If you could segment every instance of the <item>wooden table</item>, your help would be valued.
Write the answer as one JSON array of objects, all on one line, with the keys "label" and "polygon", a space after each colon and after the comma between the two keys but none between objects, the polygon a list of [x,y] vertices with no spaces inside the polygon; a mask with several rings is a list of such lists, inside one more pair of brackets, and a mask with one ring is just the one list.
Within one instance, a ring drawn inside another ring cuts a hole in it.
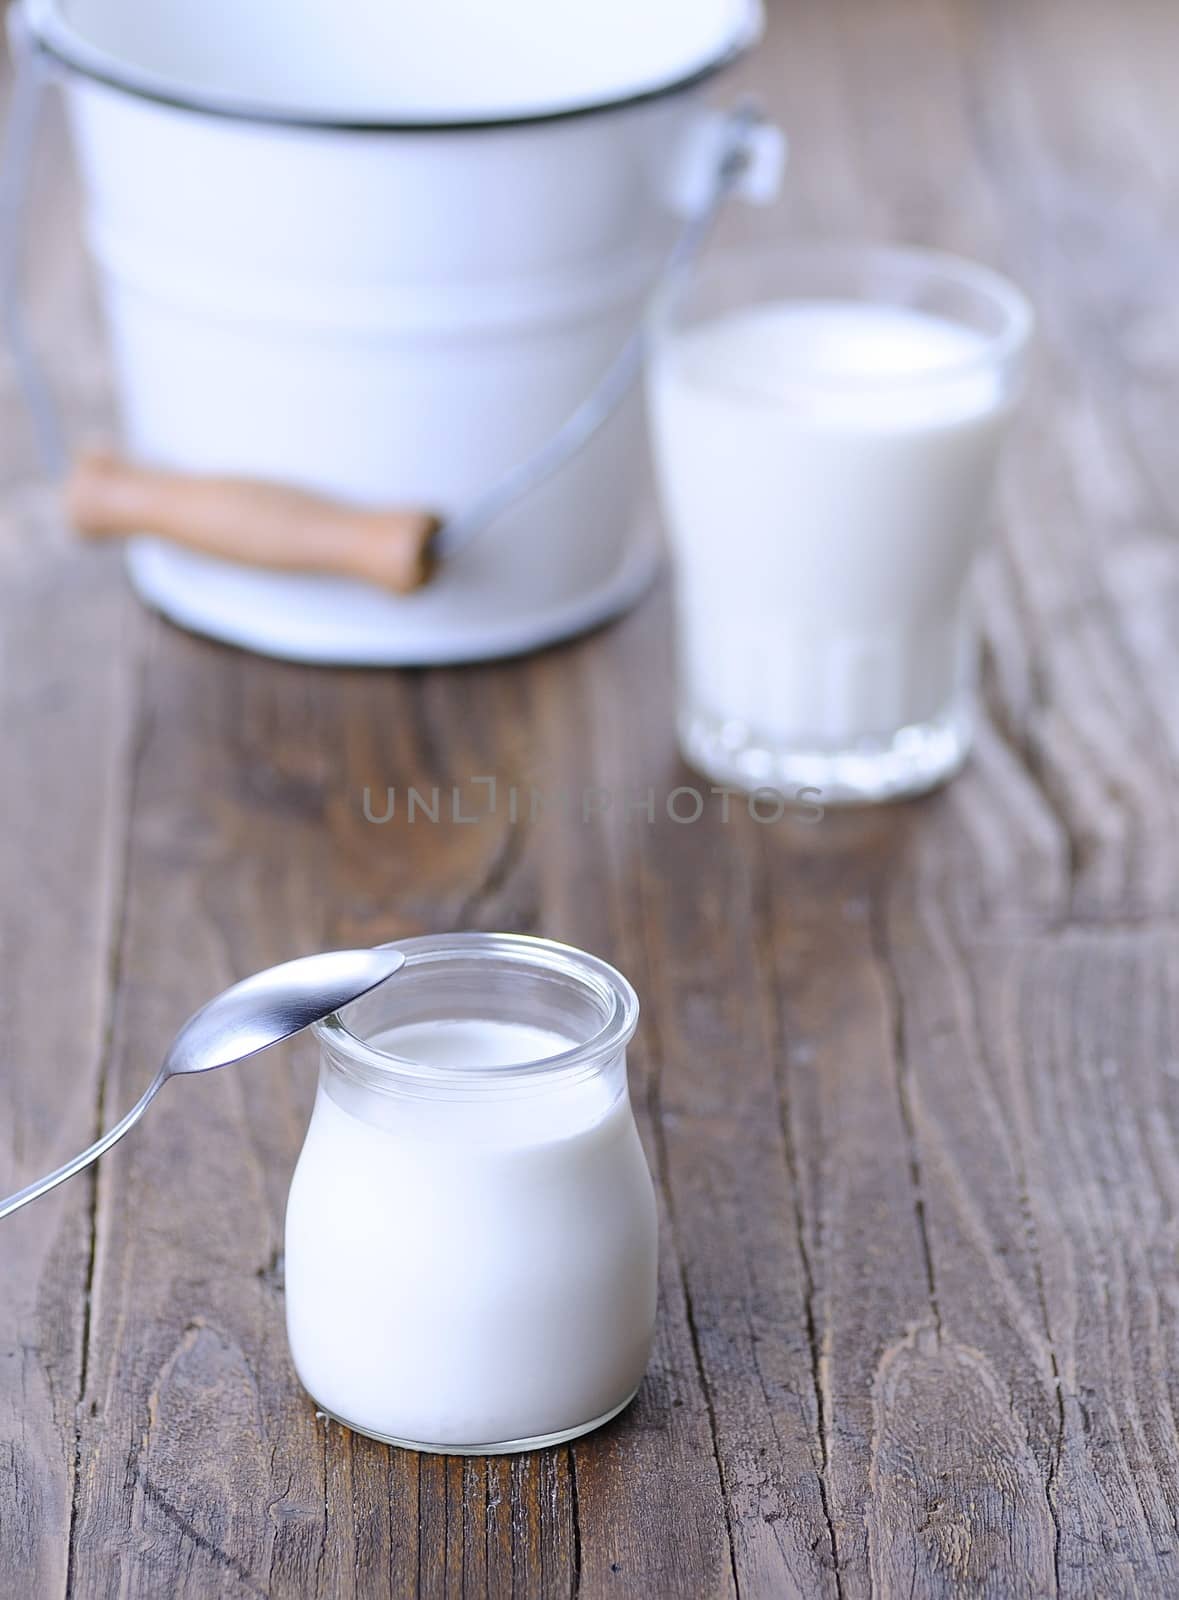
[{"label": "wooden table", "polygon": [[[662,1294],[657,1351],[638,1402],[618,1423],[568,1449],[488,1462],[403,1455],[323,1422],[295,1383],[283,1339],[281,1231],[285,1190],[307,1117],[314,1069],[308,1048],[169,1089],[140,1131],[93,1172],[0,1228],[0,1587],[11,1596],[637,1596],[1168,1596],[1179,1592],[1179,1160],[1179,946],[1175,779],[1179,756],[1179,459],[1174,444],[1179,335],[1179,14],[1162,0],[836,0],[776,7],[767,48],[744,74],[792,129],[789,201],[772,216],[734,221],[740,236],[816,230],[930,241],[995,261],[1026,284],[1042,315],[1039,373],[1012,453],[980,595],[985,620],[984,725],[967,775],[930,801],[805,825],[709,811],[693,826],[668,820],[665,796],[691,779],[673,754],[667,586],[618,626],[532,661],[477,670],[392,673],[296,670],[189,638],[145,613],[129,595],[116,556],[75,547],[37,470],[7,366],[0,395],[0,730],[4,826],[0,834],[0,1189],[72,1155],[138,1095],[179,1019],[233,977],[307,949],[459,927],[537,930],[600,951],[631,974],[645,1002],[632,1086],[662,1200]],[[34,296],[74,431],[109,417],[107,375],[60,142],[44,166]],[[657,797],[653,823],[640,808],[465,825],[366,821],[363,800],[493,774],[500,782]]]}]

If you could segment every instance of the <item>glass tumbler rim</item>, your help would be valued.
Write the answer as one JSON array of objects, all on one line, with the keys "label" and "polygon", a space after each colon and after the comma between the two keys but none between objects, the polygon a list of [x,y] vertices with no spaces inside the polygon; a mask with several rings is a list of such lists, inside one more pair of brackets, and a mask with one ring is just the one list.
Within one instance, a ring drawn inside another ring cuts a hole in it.
[{"label": "glass tumbler rim", "polygon": [[602,1062],[616,1058],[633,1036],[638,1024],[639,1000],[630,982],[608,962],[574,946],[534,935],[473,931],[436,934],[389,941],[381,948],[394,948],[406,955],[406,965],[394,976],[399,984],[412,982],[413,973],[457,958],[471,964],[483,960],[519,965],[522,975],[548,976],[571,983],[600,1006],[603,1022],[589,1037],[560,1052],[515,1062],[488,1065],[472,1061],[459,1066],[426,1064],[375,1046],[352,1029],[339,1011],[313,1025],[311,1030],[337,1066],[363,1078],[366,1087],[395,1094],[413,1086],[421,1093],[457,1091],[474,1095],[574,1082],[596,1071]]},{"label": "glass tumbler rim", "polygon": [[[683,313],[703,286],[723,277],[726,268],[780,261],[785,269],[848,271],[909,272],[914,282],[963,289],[999,313],[1000,325],[993,333],[977,329],[981,347],[963,358],[909,372],[822,376],[807,374],[788,383],[789,390],[827,393],[920,390],[923,386],[938,387],[983,371],[998,371],[1016,366],[1033,337],[1037,317],[1023,289],[999,270],[960,254],[938,248],[882,241],[820,237],[809,239],[759,242],[710,254],[687,281],[673,284],[652,306],[649,334],[656,349],[697,319]],[[759,290],[709,314],[709,320],[768,305],[834,302],[852,300],[920,309],[898,295],[849,294],[835,282],[829,291]],[[775,394],[729,381],[718,371],[709,378],[709,387],[733,387],[750,399],[772,402]],[[966,319],[947,313],[945,320],[970,326]]]}]

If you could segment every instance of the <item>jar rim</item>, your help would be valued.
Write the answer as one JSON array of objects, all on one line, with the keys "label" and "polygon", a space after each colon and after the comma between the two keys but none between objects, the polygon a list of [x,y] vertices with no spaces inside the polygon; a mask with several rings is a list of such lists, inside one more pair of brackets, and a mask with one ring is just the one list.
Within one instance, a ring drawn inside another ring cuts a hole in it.
[{"label": "jar rim", "polygon": [[458,1066],[425,1064],[379,1048],[352,1030],[338,1011],[312,1025],[312,1031],[343,1065],[369,1070],[364,1081],[380,1088],[382,1077],[391,1084],[409,1079],[424,1085],[473,1088],[572,1074],[624,1049],[638,1026],[639,1000],[630,982],[611,964],[576,947],[533,935],[474,931],[437,934],[390,941],[379,948],[395,949],[406,955],[405,965],[393,976],[399,981],[409,981],[415,968],[435,966],[456,955],[470,961],[484,958],[517,963],[523,971],[561,976],[573,982],[603,1005],[606,1020],[590,1037],[560,1052],[524,1061],[487,1065],[475,1062]]}]

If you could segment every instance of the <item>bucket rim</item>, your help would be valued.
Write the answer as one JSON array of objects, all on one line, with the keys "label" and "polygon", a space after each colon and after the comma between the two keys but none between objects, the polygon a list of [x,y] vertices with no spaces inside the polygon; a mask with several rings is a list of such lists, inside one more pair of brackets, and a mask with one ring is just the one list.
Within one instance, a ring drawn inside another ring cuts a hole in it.
[{"label": "bucket rim", "polygon": [[151,72],[138,69],[90,42],[64,19],[53,0],[19,0],[32,47],[54,67],[153,105],[227,121],[310,131],[387,134],[488,132],[575,120],[646,105],[697,88],[730,67],[757,44],[765,26],[761,0],[743,0],[741,14],[720,49],[689,70],[649,86],[583,102],[502,113],[392,115],[388,117],[321,110],[308,111],[191,91]]}]

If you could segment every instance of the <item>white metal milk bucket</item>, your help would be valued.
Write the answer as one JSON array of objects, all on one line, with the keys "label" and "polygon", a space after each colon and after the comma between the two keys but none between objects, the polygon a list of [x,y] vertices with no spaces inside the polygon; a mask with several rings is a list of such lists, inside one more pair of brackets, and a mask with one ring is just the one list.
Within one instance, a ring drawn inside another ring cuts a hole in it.
[{"label": "white metal milk bucket", "polygon": [[[460,507],[543,441],[596,381],[638,316],[675,226],[676,195],[706,81],[757,37],[758,0],[429,0],[202,0],[23,0],[25,32],[42,67],[62,76],[85,184],[89,240],[100,271],[128,451],[151,464],[288,481],[370,503]],[[637,598],[654,568],[654,550],[635,535],[636,500],[645,463],[643,423],[633,395],[570,464],[504,515],[420,594],[396,598],[347,580],[262,573],[143,539],[128,548],[132,581],[146,599],[186,627],[270,654],[309,661],[414,664],[483,658],[525,650],[597,623]]]}]

